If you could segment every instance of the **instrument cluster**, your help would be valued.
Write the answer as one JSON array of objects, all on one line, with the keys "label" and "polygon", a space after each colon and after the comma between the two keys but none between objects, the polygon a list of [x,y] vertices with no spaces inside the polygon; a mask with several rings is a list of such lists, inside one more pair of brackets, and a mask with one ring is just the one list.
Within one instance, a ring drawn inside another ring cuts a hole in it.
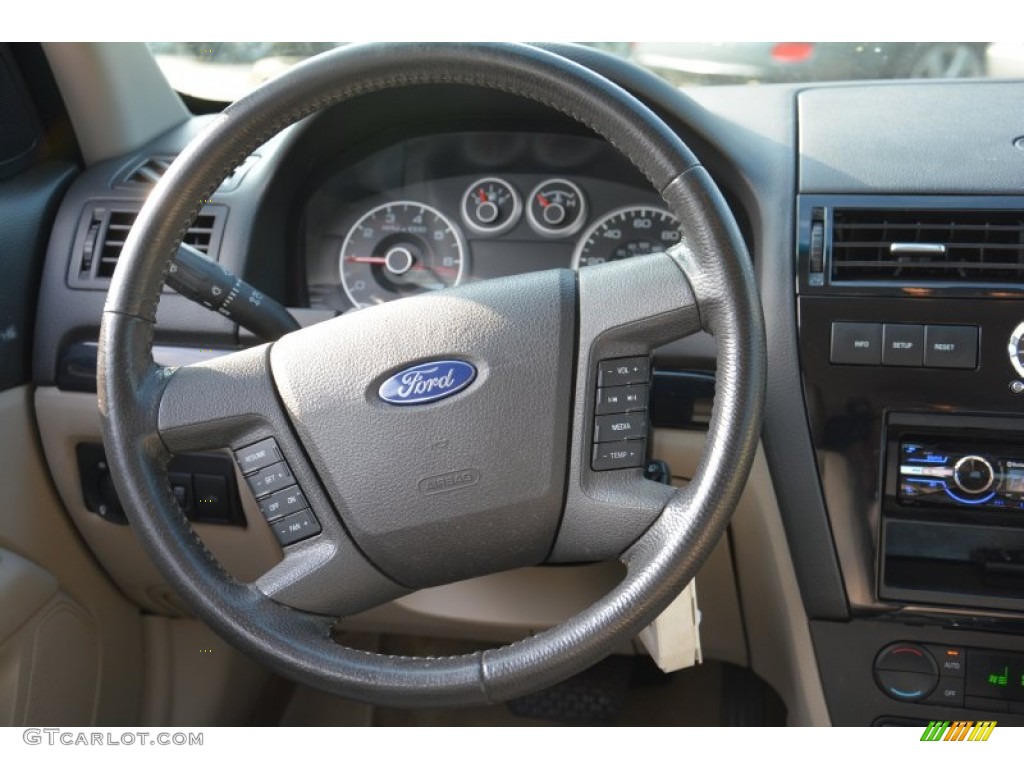
[{"label": "instrument cluster", "polygon": [[[344,311],[476,280],[557,267],[578,268],[663,250],[680,240],[679,223],[641,177],[605,143],[589,137],[540,134],[531,137],[503,134],[449,134],[406,141],[371,155],[331,177],[312,196],[306,211],[306,268],[309,305]],[[517,165],[510,162],[509,144],[524,144]],[[493,151],[486,153],[465,151],[481,142]],[[546,149],[539,159],[537,146]]]}]

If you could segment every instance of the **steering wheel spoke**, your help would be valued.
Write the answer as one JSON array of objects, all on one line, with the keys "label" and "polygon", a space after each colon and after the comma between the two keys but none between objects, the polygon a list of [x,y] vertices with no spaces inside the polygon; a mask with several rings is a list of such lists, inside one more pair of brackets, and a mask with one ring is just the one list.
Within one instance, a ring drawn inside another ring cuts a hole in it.
[{"label": "steering wheel spoke", "polygon": [[254,583],[259,590],[279,603],[320,614],[342,616],[372,607],[409,591],[383,575],[364,557],[345,530],[278,401],[269,368],[270,345],[264,345],[194,365],[154,372],[165,380],[158,411],[159,435],[171,453],[220,448],[230,448],[248,487],[285,554],[284,559]]},{"label": "steering wheel spoke", "polygon": [[579,274],[580,323],[573,432],[565,512],[550,560],[557,562],[615,559],[645,531],[670,499],[675,489],[644,478],[651,428],[647,404],[652,371],[652,352],[657,346],[701,331],[700,315],[695,297],[680,264],[665,252],[583,268]]}]

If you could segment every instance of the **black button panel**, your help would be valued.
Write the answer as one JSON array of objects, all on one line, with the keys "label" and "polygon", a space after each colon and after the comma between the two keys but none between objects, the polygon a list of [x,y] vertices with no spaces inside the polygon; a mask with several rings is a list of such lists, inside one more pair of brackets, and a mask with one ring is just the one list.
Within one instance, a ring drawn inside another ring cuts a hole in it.
[{"label": "black button panel", "polygon": [[198,516],[207,519],[229,519],[231,514],[227,480],[223,475],[195,474],[193,479],[194,495],[194,501]]},{"label": "black button panel", "polygon": [[321,532],[321,527],[273,437],[264,439],[235,451],[236,460],[246,477],[246,481],[256,498],[263,514],[281,545],[286,546],[304,540]]},{"label": "black button panel", "polygon": [[[182,512],[193,522],[244,527],[246,522],[238,494],[235,466],[230,457],[220,453],[186,453],[172,456],[168,468],[170,490]],[[86,507],[109,522],[127,525],[127,519],[113,483],[103,446],[91,443],[80,443],[76,447],[83,497]]]},{"label": "black button panel", "polygon": [[646,357],[601,360],[598,365],[598,387],[595,397],[595,412],[591,468],[596,471],[636,468],[644,466],[649,425],[647,411],[650,381],[650,359]]},{"label": "black button panel", "polygon": [[977,365],[979,330],[977,326],[930,325],[860,322],[833,322],[831,329],[830,363],[838,365],[944,368],[951,369],[975,369]]}]

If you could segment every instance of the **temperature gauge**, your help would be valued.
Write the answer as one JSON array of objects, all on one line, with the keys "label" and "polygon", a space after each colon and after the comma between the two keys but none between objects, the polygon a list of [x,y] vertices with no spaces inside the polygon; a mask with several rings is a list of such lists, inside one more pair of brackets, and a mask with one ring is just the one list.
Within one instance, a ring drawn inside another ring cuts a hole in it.
[{"label": "temperature gauge", "polygon": [[531,193],[528,206],[528,219],[531,226],[538,234],[550,237],[565,237],[576,233],[582,226],[585,220],[586,202],[582,192],[576,184],[564,179],[550,179],[539,184]]},{"label": "temperature gauge", "polygon": [[518,221],[522,211],[522,207],[519,195],[510,183],[500,178],[482,178],[470,185],[463,196],[461,213],[464,221],[469,229],[479,234],[488,235],[497,235],[510,230]]}]

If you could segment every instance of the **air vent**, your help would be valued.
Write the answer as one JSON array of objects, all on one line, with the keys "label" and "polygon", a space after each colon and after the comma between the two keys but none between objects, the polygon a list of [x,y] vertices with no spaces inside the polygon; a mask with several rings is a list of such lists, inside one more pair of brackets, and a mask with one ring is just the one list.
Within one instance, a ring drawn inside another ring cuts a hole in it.
[{"label": "air vent", "polygon": [[832,213],[831,278],[833,282],[898,282],[902,284],[934,282],[979,283],[1006,283],[1024,281],[1024,212],[1010,210],[876,209],[835,208]]},{"label": "air vent", "polygon": [[160,180],[175,158],[171,156],[154,156],[146,158],[139,164],[130,169],[123,178],[122,183],[129,186],[152,186]]},{"label": "air vent", "polygon": [[[139,213],[137,209],[113,205],[96,204],[86,211],[76,239],[75,255],[69,277],[70,284],[74,287],[98,288],[106,286],[116,267],[129,233]],[[224,206],[209,205],[204,207],[184,237],[184,242],[196,248],[214,260],[218,259],[218,252],[227,210]]]},{"label": "air vent", "polygon": [[[145,158],[141,161],[129,166],[127,171],[122,174],[115,186],[122,188],[130,188],[151,187],[161,179],[175,159],[174,155],[153,155]],[[218,189],[221,193],[231,191],[238,187],[242,179],[255,162],[259,159],[258,155],[251,155],[226,178]]]}]

